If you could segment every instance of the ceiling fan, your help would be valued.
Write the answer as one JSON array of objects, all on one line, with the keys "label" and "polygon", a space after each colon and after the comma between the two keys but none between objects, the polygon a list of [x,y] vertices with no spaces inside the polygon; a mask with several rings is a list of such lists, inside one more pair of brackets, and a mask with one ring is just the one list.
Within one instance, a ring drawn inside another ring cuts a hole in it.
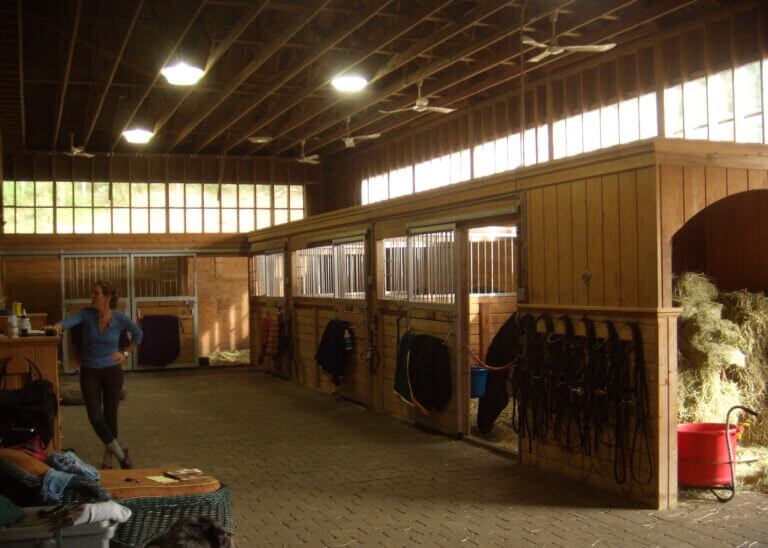
[{"label": "ceiling fan", "polygon": [[429,97],[421,97],[421,89],[424,81],[419,81],[417,84],[417,98],[413,106],[392,110],[380,110],[380,113],[387,114],[408,111],[413,111],[421,113],[424,112],[432,112],[444,114],[448,114],[457,110],[453,108],[430,106],[429,103]]},{"label": "ceiling fan", "polygon": [[616,43],[610,43],[598,45],[569,45],[563,46],[559,45],[556,31],[557,11],[550,15],[550,20],[552,24],[552,36],[547,43],[542,43],[532,38],[525,36],[522,37],[522,43],[534,47],[544,48],[544,51],[533,57],[527,59],[528,62],[533,63],[539,62],[547,57],[561,54],[565,52],[605,52],[615,47]]},{"label": "ceiling fan", "polygon": [[342,137],[345,148],[354,148],[358,142],[368,140],[377,139],[381,137],[381,133],[375,133],[371,134],[363,135],[352,136],[350,132],[350,127],[351,117],[347,117],[346,122],[346,136]]},{"label": "ceiling fan", "polygon": [[300,156],[294,159],[299,162],[312,165],[316,165],[321,163],[318,154],[314,154],[308,155],[305,154],[305,141],[301,141]]},{"label": "ceiling fan", "polygon": [[69,151],[65,151],[64,154],[73,157],[93,158],[94,154],[89,153],[85,152],[84,147],[78,147],[74,145],[74,134],[70,132],[70,146]]}]

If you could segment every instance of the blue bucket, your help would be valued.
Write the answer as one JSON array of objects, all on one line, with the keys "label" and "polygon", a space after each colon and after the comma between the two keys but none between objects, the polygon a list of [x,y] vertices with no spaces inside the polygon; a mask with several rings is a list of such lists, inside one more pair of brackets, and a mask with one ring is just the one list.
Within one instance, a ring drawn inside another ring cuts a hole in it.
[{"label": "blue bucket", "polygon": [[484,396],[486,391],[487,378],[488,374],[488,369],[484,368],[470,368],[470,398],[479,398]]}]

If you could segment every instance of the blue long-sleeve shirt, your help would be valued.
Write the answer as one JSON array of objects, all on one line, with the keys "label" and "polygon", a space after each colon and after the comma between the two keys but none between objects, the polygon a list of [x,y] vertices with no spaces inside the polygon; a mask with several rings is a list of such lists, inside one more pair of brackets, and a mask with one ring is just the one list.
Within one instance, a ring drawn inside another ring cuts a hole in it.
[{"label": "blue long-sleeve shirt", "polygon": [[83,352],[82,365],[86,367],[99,368],[114,366],[119,363],[112,358],[111,354],[119,351],[119,341],[121,330],[126,329],[131,335],[131,343],[137,345],[141,343],[143,332],[126,314],[115,310],[112,311],[112,318],[103,332],[99,330],[99,312],[94,308],[87,307],[82,309],[73,315],[65,319],[61,323],[65,330],[79,324],[83,324]]}]

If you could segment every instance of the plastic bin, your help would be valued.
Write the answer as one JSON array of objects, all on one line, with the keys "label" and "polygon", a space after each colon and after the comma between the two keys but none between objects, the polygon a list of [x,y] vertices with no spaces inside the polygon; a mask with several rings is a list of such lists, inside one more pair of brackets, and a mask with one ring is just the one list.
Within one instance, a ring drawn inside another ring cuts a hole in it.
[{"label": "plastic bin", "polygon": [[479,398],[484,396],[486,391],[487,378],[488,374],[488,369],[484,368],[474,368],[470,368],[470,398]]},{"label": "plastic bin", "polygon": [[[111,521],[100,521],[61,529],[61,546],[69,548],[109,548],[110,539],[113,537],[118,524]],[[58,547],[55,535],[49,528],[42,526],[19,526],[0,529],[0,547],[7,548],[19,548]]]}]

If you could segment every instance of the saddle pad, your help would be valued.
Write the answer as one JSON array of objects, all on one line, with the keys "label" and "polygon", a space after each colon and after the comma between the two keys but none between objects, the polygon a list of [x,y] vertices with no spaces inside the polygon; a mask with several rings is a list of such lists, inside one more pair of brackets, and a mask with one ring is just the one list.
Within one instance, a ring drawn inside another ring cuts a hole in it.
[{"label": "saddle pad", "polygon": [[[173,483],[161,483],[148,478],[152,476],[163,476],[165,472],[178,469],[178,465],[173,467],[136,469],[124,470],[120,469],[106,470],[100,470],[100,483],[113,499],[130,499],[144,497],[169,497],[216,492],[221,486],[220,482],[212,476],[201,476],[197,478],[180,481]],[[140,480],[138,483],[128,480]]]}]

